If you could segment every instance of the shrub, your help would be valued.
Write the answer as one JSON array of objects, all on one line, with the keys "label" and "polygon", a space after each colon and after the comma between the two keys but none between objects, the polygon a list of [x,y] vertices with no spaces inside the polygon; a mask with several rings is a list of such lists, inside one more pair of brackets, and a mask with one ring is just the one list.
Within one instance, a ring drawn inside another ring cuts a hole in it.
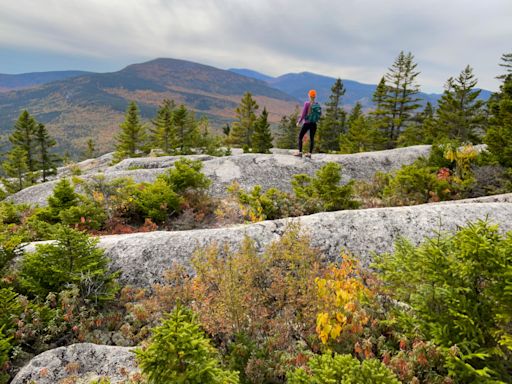
[{"label": "shrub", "polygon": [[288,384],[325,384],[329,383],[336,384],[366,383],[379,384],[399,384],[400,382],[394,374],[384,365],[376,359],[372,359],[366,360],[361,363],[356,359],[349,355],[338,355],[325,354],[313,357],[308,363],[308,369],[298,368],[287,375]]},{"label": "shrub", "polygon": [[117,289],[115,281],[117,274],[109,271],[108,266],[109,260],[104,256],[104,251],[96,247],[98,240],[90,238],[86,234],[65,226],[59,225],[55,234],[57,240],[53,243],[36,245],[36,252],[24,255],[19,275],[19,282],[21,286],[29,295],[44,298],[51,292],[59,292],[74,284],[79,288],[81,297],[92,300],[102,302],[112,299]]},{"label": "shrub", "polygon": [[221,384],[238,383],[238,373],[220,368],[220,361],[216,351],[201,329],[196,317],[191,310],[178,306],[159,327],[155,328],[147,348],[135,350],[139,365],[149,384],[181,383],[200,384],[217,383]]},{"label": "shrub", "polygon": [[159,178],[167,183],[176,193],[180,194],[184,192],[188,189],[201,190],[207,189],[211,183],[210,179],[200,172],[203,166],[202,162],[198,160],[194,161],[186,158],[181,158],[174,163],[174,168],[171,168],[167,174],[160,175]]},{"label": "shrub", "polygon": [[178,195],[172,188],[172,187],[161,179],[157,179],[154,183],[148,184],[142,184],[141,187],[137,193],[135,203],[138,209],[146,219],[147,216],[156,222],[163,222],[170,216],[174,214],[178,214],[180,210],[180,204],[182,199]]},{"label": "shrub", "polygon": [[74,206],[64,210],[60,211],[59,216],[58,216],[61,223],[65,225],[70,226],[84,230],[86,229],[91,230],[99,230],[104,226],[106,219],[106,215],[102,208],[91,202],[87,202],[78,206]]},{"label": "shrub", "polygon": [[352,199],[353,191],[353,181],[341,186],[339,184],[341,180],[341,165],[334,163],[328,163],[318,170],[313,178],[304,174],[294,175],[292,182],[293,189],[296,197],[300,204],[304,207],[304,211],[308,213],[313,213],[323,211],[331,211],[347,209],[353,209],[359,206],[358,202]]},{"label": "shrub", "polygon": [[46,211],[48,214],[46,221],[52,222],[57,222],[58,220],[59,213],[64,210],[76,206],[79,202],[79,195],[75,192],[74,188],[71,184],[67,179],[62,179],[56,184],[54,188],[53,193],[48,199],[48,210]]},{"label": "shrub", "polygon": [[9,354],[12,347],[10,343],[11,338],[4,335],[3,330],[4,326],[0,326],[0,384],[5,384],[9,382],[9,376],[6,372],[6,367],[9,361]]},{"label": "shrub", "polygon": [[496,226],[480,221],[460,229],[454,234],[441,234],[434,238],[425,241],[417,247],[405,240],[398,241],[395,253],[380,255],[377,265],[391,297],[407,304],[399,313],[403,327],[411,332],[417,329],[428,339],[443,347],[448,353],[447,367],[451,375],[462,382],[485,382],[508,381],[512,349],[510,326],[512,319],[512,234],[502,237]]}]

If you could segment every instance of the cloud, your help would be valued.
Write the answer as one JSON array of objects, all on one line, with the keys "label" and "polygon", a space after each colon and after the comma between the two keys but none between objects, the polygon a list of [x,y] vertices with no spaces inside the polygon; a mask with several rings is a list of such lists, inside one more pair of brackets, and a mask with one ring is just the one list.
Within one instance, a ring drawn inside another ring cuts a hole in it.
[{"label": "cloud", "polygon": [[[161,57],[183,58],[221,67],[246,67],[274,75],[292,71],[308,71],[375,84],[386,71],[401,50],[414,53],[421,74],[419,80],[426,90],[440,90],[448,77],[455,76],[468,64],[472,65],[482,87],[496,89],[497,83],[494,78],[499,73],[498,60],[502,53],[512,51],[509,41],[512,34],[512,2],[508,0],[489,0],[484,3],[469,3],[465,0],[345,0],[341,1],[323,0],[257,0],[180,0],[76,0],[35,2],[30,0],[3,3],[0,18],[0,49],[35,51],[47,56],[83,58],[84,63],[119,63],[126,59],[125,64]],[[18,67],[36,71],[36,63],[19,63]]]}]

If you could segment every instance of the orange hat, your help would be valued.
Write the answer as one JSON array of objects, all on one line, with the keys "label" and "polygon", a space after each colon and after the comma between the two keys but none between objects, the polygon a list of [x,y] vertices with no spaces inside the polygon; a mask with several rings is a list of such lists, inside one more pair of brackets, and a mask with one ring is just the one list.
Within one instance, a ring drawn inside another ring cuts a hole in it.
[{"label": "orange hat", "polygon": [[314,89],[310,89],[308,93],[309,97],[314,98],[312,97],[316,97],[316,91]]}]

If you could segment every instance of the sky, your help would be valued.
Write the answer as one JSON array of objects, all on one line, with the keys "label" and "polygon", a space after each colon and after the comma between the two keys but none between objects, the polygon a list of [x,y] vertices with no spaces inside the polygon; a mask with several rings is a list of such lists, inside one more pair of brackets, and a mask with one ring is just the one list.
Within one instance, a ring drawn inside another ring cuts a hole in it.
[{"label": "sky", "polygon": [[0,73],[9,74],[58,70],[84,70],[96,72],[110,72],[119,70],[130,64],[143,62],[162,57],[189,60],[221,68],[248,68],[273,76],[286,73],[307,71],[376,85],[401,51],[413,53],[420,74],[417,79],[422,91],[441,93],[448,77],[456,77],[468,64],[473,68],[480,88],[496,91],[500,85],[494,77],[503,72],[498,65],[502,54],[512,52],[512,0],[216,0],[0,0]]}]

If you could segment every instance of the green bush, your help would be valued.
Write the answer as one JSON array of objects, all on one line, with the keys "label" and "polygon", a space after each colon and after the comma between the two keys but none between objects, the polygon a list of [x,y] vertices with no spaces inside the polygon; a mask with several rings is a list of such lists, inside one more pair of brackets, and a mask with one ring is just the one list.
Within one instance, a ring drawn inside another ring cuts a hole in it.
[{"label": "green bush", "polygon": [[169,384],[173,383],[206,384],[212,383],[226,384],[239,382],[238,373],[220,368],[220,362],[217,352],[201,329],[196,317],[191,310],[178,306],[161,325],[153,330],[153,335],[147,348],[135,350],[140,368],[150,384]]},{"label": "green bush", "polygon": [[287,377],[289,384],[357,384],[361,383],[376,384],[399,384],[400,382],[391,370],[390,370],[378,360],[374,359],[365,360],[361,363],[356,359],[349,355],[338,355],[325,354],[313,357],[308,363],[308,369],[298,368],[288,374]]},{"label": "green bush", "polygon": [[155,222],[163,222],[167,220],[169,216],[178,214],[180,211],[180,204],[182,199],[178,195],[166,182],[158,178],[153,184],[141,184],[142,189],[139,189],[136,196],[135,204],[144,217],[149,217]]},{"label": "green bush", "polygon": [[4,370],[5,366],[9,360],[9,354],[12,347],[10,343],[11,338],[4,335],[3,330],[3,326],[0,326],[0,384],[5,384],[9,382],[9,376]]},{"label": "green bush", "polygon": [[510,378],[510,362],[512,358],[512,334],[510,326],[512,319],[512,232],[503,237],[496,226],[480,221],[460,229],[454,234],[441,234],[416,246],[405,240],[398,241],[395,253],[377,256],[377,266],[392,298],[407,304],[399,313],[405,328],[414,333],[418,330],[427,338],[446,350],[448,358],[447,368],[452,376],[461,382],[472,382],[493,383],[497,380],[508,382]]},{"label": "green bush", "polygon": [[62,225],[58,225],[55,235],[55,242],[36,245],[36,252],[24,255],[19,274],[19,283],[23,290],[31,296],[45,297],[51,292],[57,293],[73,285],[78,287],[82,298],[100,302],[111,300],[117,291],[116,279],[117,273],[110,272],[108,268],[109,259],[104,255],[104,251],[96,247],[98,240],[91,238],[86,234]]},{"label": "green bush", "polygon": [[328,163],[318,170],[313,178],[304,174],[294,175],[292,182],[292,186],[296,197],[299,203],[303,206],[306,213],[312,213],[324,211],[332,211],[357,208],[360,204],[352,199],[353,195],[353,181],[343,185],[339,185],[341,178],[341,165],[334,163]]},{"label": "green bush", "polygon": [[160,175],[159,178],[171,186],[173,190],[179,194],[183,193],[188,189],[201,190],[205,190],[211,185],[211,180],[200,172],[203,166],[202,162],[198,160],[194,161],[186,158],[181,158],[174,163],[174,168],[171,168],[167,174]]},{"label": "green bush", "polygon": [[67,179],[62,179],[56,184],[54,188],[53,193],[48,199],[48,207],[47,211],[48,216],[44,221],[53,222],[58,222],[59,213],[62,211],[77,205],[79,202],[79,195],[75,192],[74,188],[71,184]]},{"label": "green bush", "polygon": [[74,226],[84,229],[100,230],[104,226],[106,219],[106,214],[102,208],[92,202],[86,202],[78,206],[74,206],[64,210],[60,211],[59,216],[60,222],[65,225]]}]

